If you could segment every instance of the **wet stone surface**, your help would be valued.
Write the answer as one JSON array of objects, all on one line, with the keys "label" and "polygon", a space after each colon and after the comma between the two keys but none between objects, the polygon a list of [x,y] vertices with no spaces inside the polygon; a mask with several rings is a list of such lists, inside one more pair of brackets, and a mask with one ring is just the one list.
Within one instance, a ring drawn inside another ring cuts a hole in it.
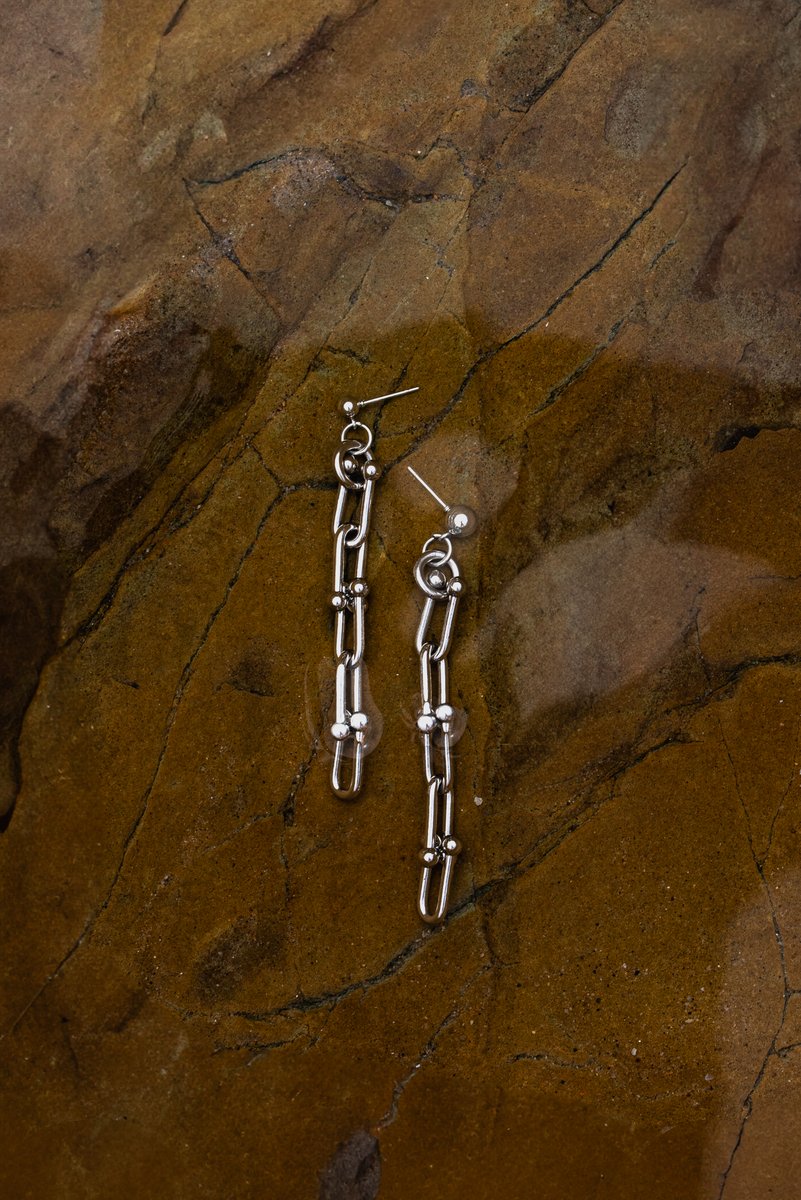
[{"label": "wet stone surface", "polygon": [[[2,1192],[36,1200],[152,1196],[347,1200],[474,1197],[674,1200],[797,1196],[801,974],[801,513],[799,10],[793,0],[472,4],[303,0],[300,4],[150,0],[135,7],[29,5],[6,21],[1,89],[9,120],[2,219],[2,476],[0,857],[3,886]],[[441,519],[406,465],[479,514],[480,531],[458,549],[466,585],[451,664],[452,702],[470,717],[456,748],[458,867],[445,925],[426,928],[415,913],[424,796],[417,740],[414,559]],[[376,732],[361,800],[344,804],[330,795],[331,573],[337,402],[415,385],[422,390],[370,411],[381,466],[371,534],[366,699]]]}]

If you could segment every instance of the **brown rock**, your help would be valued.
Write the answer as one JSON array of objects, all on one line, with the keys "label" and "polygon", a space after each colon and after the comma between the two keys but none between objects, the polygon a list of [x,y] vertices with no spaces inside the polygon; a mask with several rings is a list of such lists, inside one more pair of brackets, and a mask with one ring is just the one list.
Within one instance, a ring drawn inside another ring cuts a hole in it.
[{"label": "brown rock", "polygon": [[[467,3],[149,3],[60,12],[39,3],[9,17],[2,48],[8,189],[2,202],[3,556],[0,566],[5,987],[2,996],[3,1194],[35,1200],[150,1196],[352,1200],[474,1197],[678,1200],[796,1195],[801,779],[799,292],[798,14],[792,3]],[[414,731],[417,599],[410,568],[441,515],[405,472],[407,463],[481,516],[480,536],[458,547],[469,594],[460,609],[451,682],[470,719],[456,758],[460,861],[445,925],[430,930],[414,912],[424,788]],[[332,459],[341,428],[335,402],[417,385],[422,389],[371,412],[381,476],[371,537],[367,699],[380,734],[361,801],[343,804],[330,795]]]}]

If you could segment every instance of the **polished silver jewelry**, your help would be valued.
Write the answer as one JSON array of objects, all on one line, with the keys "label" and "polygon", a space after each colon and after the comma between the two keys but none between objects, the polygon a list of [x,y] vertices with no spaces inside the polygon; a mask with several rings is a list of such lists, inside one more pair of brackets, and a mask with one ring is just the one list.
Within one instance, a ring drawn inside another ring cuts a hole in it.
[{"label": "polished silver jewelry", "polygon": [[[422,736],[424,768],[427,792],[424,846],[420,853],[422,871],[418,897],[418,911],[424,921],[433,925],[445,918],[455,862],[462,847],[455,836],[454,768],[452,751],[457,713],[449,702],[448,655],[454,633],[456,613],[465,586],[453,553],[452,539],[471,535],[477,527],[476,513],[464,506],[448,506],[415,470],[409,467],[411,473],[447,513],[447,531],[428,538],[414,568],[414,577],[425,598],[415,642],[419,658],[421,703],[416,725]],[[442,614],[439,635],[432,630],[433,617],[438,609]],[[431,902],[432,882],[437,874],[439,879],[436,903]]]},{"label": "polished silver jewelry", "polygon": [[[360,402],[344,401],[339,408],[347,420],[341,434],[341,444],[334,458],[334,468],[340,484],[333,518],[334,558],[332,607],[335,613],[335,712],[331,732],[335,742],[331,776],[332,789],[339,798],[352,799],[359,794],[363,781],[363,763],[368,735],[369,719],[363,705],[363,668],[365,649],[365,613],[368,593],[367,558],[373,495],[380,468],[372,453],[373,431],[357,417],[363,407],[420,390],[415,387]],[[345,758],[352,760],[348,779],[343,781]]]}]

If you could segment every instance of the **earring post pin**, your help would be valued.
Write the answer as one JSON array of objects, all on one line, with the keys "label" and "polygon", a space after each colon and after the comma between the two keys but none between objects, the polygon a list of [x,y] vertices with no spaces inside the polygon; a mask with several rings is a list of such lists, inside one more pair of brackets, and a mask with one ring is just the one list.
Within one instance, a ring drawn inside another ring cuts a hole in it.
[{"label": "earring post pin", "polygon": [[446,513],[450,513],[450,506],[446,504],[434,490],[411,466],[407,466],[408,470],[429,493],[442,508]]},{"label": "earring post pin", "polygon": [[419,386],[409,388],[363,401],[357,402],[357,407],[360,409],[369,405],[393,398],[402,396],[416,392],[420,390]]}]

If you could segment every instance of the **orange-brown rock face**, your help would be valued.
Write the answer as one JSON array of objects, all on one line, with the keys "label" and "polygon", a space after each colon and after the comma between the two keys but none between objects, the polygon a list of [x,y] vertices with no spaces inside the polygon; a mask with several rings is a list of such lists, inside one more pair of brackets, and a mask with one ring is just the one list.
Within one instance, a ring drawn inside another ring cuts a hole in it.
[{"label": "orange-brown rock face", "polygon": [[[794,1200],[798,1193],[801,1014],[801,348],[801,17],[796,0],[595,0],[425,1],[148,0],[138,5],[16,6],[2,35],[5,176],[2,205],[3,555],[0,580],[3,938],[3,1194],[16,1199],[493,1200]],[[457,548],[467,590],[451,659],[452,696],[469,720],[456,751],[457,831],[463,845],[446,922],[424,927],[415,910],[425,793],[416,734],[415,557],[442,517],[405,467],[480,513],[480,533]],[[330,795],[331,579],[337,401],[416,386],[421,390],[369,411],[381,475],[369,544],[368,693],[382,731],[357,802]]]}]

